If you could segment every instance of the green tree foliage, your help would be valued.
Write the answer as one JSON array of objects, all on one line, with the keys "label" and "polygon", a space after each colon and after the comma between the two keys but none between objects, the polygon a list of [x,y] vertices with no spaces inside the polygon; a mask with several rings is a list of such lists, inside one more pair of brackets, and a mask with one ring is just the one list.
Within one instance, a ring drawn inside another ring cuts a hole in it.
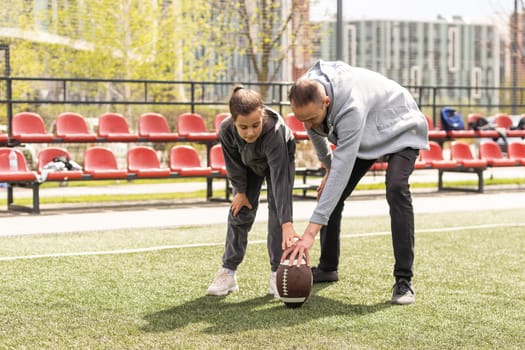
[{"label": "green tree foliage", "polygon": [[[238,50],[249,58],[258,82],[266,82],[279,80],[282,67],[292,48],[304,50],[296,45],[298,36],[305,29],[305,23],[309,21],[308,16],[308,1],[300,0],[283,1],[279,0],[239,0],[230,2],[226,9],[232,12],[232,18],[236,18]],[[265,89],[261,86],[261,94],[265,96]]]},{"label": "green tree foliage", "polygon": [[[239,0],[238,11],[243,29],[241,33],[246,39],[246,51],[253,65],[259,81],[265,81],[274,80],[278,71],[292,46],[294,45],[296,37],[294,32],[290,33],[292,20],[295,12],[300,20],[304,20],[299,6],[300,2],[296,1],[292,1],[292,7],[284,14],[281,5],[283,1],[269,0],[259,0],[256,8],[250,10],[245,0]],[[278,66],[270,73],[270,63],[274,60]]]},{"label": "green tree foliage", "polygon": [[[0,26],[12,29],[5,39],[11,50],[11,75],[17,77],[33,77],[119,79],[174,80],[181,81],[195,80],[214,81],[224,76],[232,48],[225,39],[225,30],[231,28],[226,13],[216,13],[212,2],[205,0],[53,0],[43,1],[6,0],[2,3]],[[132,100],[143,93],[143,85],[107,83],[95,84],[77,83],[68,89],[69,97],[91,100]],[[175,85],[159,84],[149,86],[148,98],[158,101],[186,100],[189,96],[188,85]],[[33,83],[17,83],[14,89],[15,99],[36,96],[51,87]],[[60,89],[56,89],[56,97],[60,94]],[[131,112],[129,105],[126,113]]]},{"label": "green tree foliage", "polygon": [[[302,8],[308,0],[212,0],[50,0],[44,1],[4,0],[0,12],[0,27],[13,29],[3,40],[10,45],[12,76],[25,77],[132,79],[191,81],[232,80],[227,69],[232,69],[231,58],[247,56],[253,67],[247,68],[255,77],[249,79],[265,82],[281,80],[282,66],[295,43],[298,31],[306,20]],[[89,84],[78,83],[73,87],[68,87],[68,94],[86,100],[132,99],[144,92],[141,85],[111,83]],[[148,86],[148,98],[157,101],[187,100],[189,95],[188,86],[159,84]],[[18,82],[14,89],[14,97],[34,97],[51,87],[33,83]],[[60,97],[59,87],[54,93]]]},{"label": "green tree foliage", "polygon": [[17,18],[6,25],[17,29],[19,36],[11,41],[13,76],[91,77],[95,78],[205,80],[214,79],[225,70],[226,48],[221,41],[222,35],[218,31],[224,28],[215,25],[211,2],[203,0],[72,0],[49,0],[47,6],[37,7],[33,1],[17,0],[6,0],[3,5],[11,18]]}]

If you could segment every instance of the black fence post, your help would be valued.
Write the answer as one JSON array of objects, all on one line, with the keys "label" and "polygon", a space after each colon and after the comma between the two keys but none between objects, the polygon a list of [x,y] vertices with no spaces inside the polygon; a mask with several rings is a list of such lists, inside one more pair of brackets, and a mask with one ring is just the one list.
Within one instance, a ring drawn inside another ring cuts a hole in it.
[{"label": "black fence post", "polygon": [[436,111],[437,113],[436,104],[436,96],[437,92],[436,87],[432,87],[431,92],[432,90],[432,107],[433,113],[432,111],[433,117],[432,115],[433,121],[435,126],[438,127],[437,118]]},{"label": "black fence post", "polygon": [[4,50],[4,63],[5,61],[4,75],[6,78],[6,97],[7,101],[6,108],[8,123],[8,135],[10,141],[11,135],[12,115],[13,111],[12,104],[12,81],[10,77],[11,70],[10,63],[10,57],[9,46],[6,44],[0,44],[0,50]]},{"label": "black fence post", "polygon": [[195,82],[191,82],[191,113],[195,113]]}]

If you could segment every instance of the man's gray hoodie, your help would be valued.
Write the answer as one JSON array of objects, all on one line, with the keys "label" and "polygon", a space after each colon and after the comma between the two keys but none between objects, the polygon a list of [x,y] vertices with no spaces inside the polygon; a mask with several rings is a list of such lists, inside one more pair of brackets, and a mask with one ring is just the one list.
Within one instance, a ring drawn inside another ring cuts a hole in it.
[{"label": "man's gray hoodie", "polygon": [[[326,225],[331,214],[340,198],[345,187],[348,182],[357,157],[364,159],[376,159],[408,147],[416,149],[428,149],[428,127],[425,117],[408,91],[397,83],[375,72],[362,68],[352,67],[340,61],[334,62],[319,61],[305,74],[304,78],[315,80],[323,85],[331,102],[328,108],[326,119],[326,131],[321,131],[308,129],[308,133],[320,160],[331,171],[318,204],[311,218],[311,222]],[[336,146],[332,159],[328,140]]]}]

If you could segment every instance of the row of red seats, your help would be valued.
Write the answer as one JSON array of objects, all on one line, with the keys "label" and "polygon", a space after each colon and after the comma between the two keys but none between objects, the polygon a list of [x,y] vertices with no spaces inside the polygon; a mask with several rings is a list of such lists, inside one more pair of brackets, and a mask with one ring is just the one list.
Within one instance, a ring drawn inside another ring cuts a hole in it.
[{"label": "row of red seats", "polygon": [[[229,115],[228,113],[221,113],[216,116],[214,122],[215,130],[211,131],[207,128],[204,120],[201,115],[194,113],[184,113],[178,116],[177,121],[178,132],[171,131],[167,120],[161,113],[145,113],[140,116],[138,126],[138,133],[132,133],[125,117],[118,113],[105,113],[98,117],[98,129],[97,133],[90,131],[85,118],[81,114],[70,112],[61,113],[56,117],[54,134],[47,131],[42,117],[36,113],[28,112],[21,112],[12,117],[12,139],[22,142],[40,143],[59,142],[105,142],[166,141],[175,141],[183,139],[190,141],[215,141],[217,137],[217,128],[221,121]],[[5,139],[0,141],[7,142],[7,135],[1,135]]]},{"label": "row of red seats", "polygon": [[[448,157],[445,157],[441,145],[435,141],[429,141],[430,150],[420,150],[420,155],[415,164],[415,169],[431,169],[454,170],[493,167],[525,166],[525,142],[510,142],[507,147],[507,153],[503,153],[500,146],[497,142],[489,140],[480,142],[477,156],[472,150],[470,146],[467,142],[461,141],[452,141],[450,145],[450,152]],[[386,170],[388,164],[385,162],[376,162],[371,170]]]},{"label": "row of red seats", "polygon": [[[453,141],[451,144],[450,155],[450,159],[445,159],[441,145],[431,139],[462,138],[490,138],[497,139],[501,134],[495,130],[458,130],[448,131],[436,129],[431,119],[427,115],[426,117],[429,127],[430,149],[421,151],[420,156],[415,165],[416,169],[423,169],[427,168],[440,169],[473,168],[525,165],[525,143],[517,142],[511,142],[508,146],[508,157],[502,152],[500,146],[494,141],[482,141],[479,148],[479,157],[475,157],[472,152],[468,143],[461,141]],[[512,124],[512,120],[508,115],[500,114],[495,117],[494,123],[498,127],[508,129],[506,133],[508,137],[525,137],[525,130],[511,130]],[[289,113],[285,118],[285,122],[292,129],[297,140],[307,140],[308,138],[304,125],[295,117],[293,113]],[[376,162],[373,166],[371,170],[385,170],[387,166],[387,162]],[[472,114],[468,116],[470,123],[481,116],[478,114]]]},{"label": "row of red seats", "polygon": [[[435,139],[439,140],[449,138],[455,139],[456,138],[491,138],[496,139],[502,136],[501,132],[497,130],[476,130],[472,129],[458,130],[447,130],[447,131],[436,128],[431,118],[426,116],[429,132],[429,139]],[[493,121],[493,126],[504,132],[505,137],[510,138],[514,137],[525,138],[525,130],[513,130],[513,120],[509,115],[501,113],[495,115]],[[467,117],[467,125],[472,125],[480,118],[485,118],[481,114],[475,113],[470,113]]]},{"label": "row of red seats", "polygon": [[[68,170],[47,172],[46,180],[59,180],[116,179],[127,179],[131,177],[144,178],[186,176],[198,177],[215,175],[226,176],[226,170],[222,150],[219,143],[210,148],[209,160],[210,164],[206,166],[202,165],[200,157],[196,149],[188,145],[178,145],[171,148],[170,152],[169,167],[163,167],[155,150],[147,146],[137,146],[130,149],[127,154],[127,169],[119,169],[114,153],[108,148],[99,146],[91,146],[85,150],[82,170]],[[37,181],[40,176],[44,174],[44,166],[57,157],[63,156],[71,160],[71,155],[64,147],[50,147],[40,150],[37,157],[37,171],[31,171],[28,166],[27,161],[23,153],[18,148],[0,147],[0,182],[10,182]],[[10,169],[9,156],[12,149],[17,156],[17,170]]]},{"label": "row of red seats", "polygon": [[[57,116],[55,126],[55,135],[47,132],[42,117],[35,113],[24,112],[14,115],[12,125],[12,138],[21,142],[52,142],[57,140],[67,142],[85,142],[108,141],[118,142],[149,141],[176,141],[180,139],[185,139],[191,141],[216,141],[218,125],[230,114],[222,112],[214,117],[214,131],[209,131],[201,115],[194,113],[185,113],[178,116],[177,121],[178,132],[172,132],[165,117],[158,113],[146,113],[140,116],[137,134],[131,132],[126,118],[119,113],[105,113],[99,117],[98,134],[90,132],[84,117],[78,113],[66,112]],[[492,138],[496,139],[501,136],[500,132],[493,130],[452,130],[448,131],[437,129],[431,119],[427,116],[427,121],[429,128],[429,138],[439,140],[449,138]],[[512,130],[512,120],[507,114],[498,114],[494,119],[495,126],[505,130],[506,137],[518,137],[525,138],[525,130]],[[285,122],[293,132],[297,140],[307,140],[308,136],[304,125],[292,113],[288,113],[285,117]],[[467,120],[469,124],[482,116],[479,114],[469,114]],[[0,135],[0,142],[7,142],[7,135]]]},{"label": "row of red seats", "polygon": [[453,141],[450,146],[450,155],[449,159],[445,159],[440,145],[434,141],[430,141],[430,150],[422,150],[418,163],[430,164],[434,168],[456,168],[458,165],[465,168],[488,167],[498,167],[521,166],[525,165],[525,143],[521,142],[510,142],[507,147],[507,153],[503,153],[500,146],[497,142],[490,140],[480,142],[477,156],[472,152],[469,144],[462,141]]},{"label": "row of red seats", "polygon": [[[443,140],[449,138],[492,138],[497,139],[502,135],[496,130],[453,130],[447,131],[436,128],[431,118],[426,116],[429,132],[429,139],[434,140]],[[505,129],[506,137],[518,137],[525,138],[525,130],[511,130],[513,123],[511,117],[505,114],[497,114],[494,119],[494,123],[497,128]],[[293,113],[290,113],[285,116],[285,121],[288,126],[293,132],[297,140],[308,140],[308,136],[303,123],[296,118]],[[467,119],[469,124],[482,116],[479,114],[470,114]]]}]

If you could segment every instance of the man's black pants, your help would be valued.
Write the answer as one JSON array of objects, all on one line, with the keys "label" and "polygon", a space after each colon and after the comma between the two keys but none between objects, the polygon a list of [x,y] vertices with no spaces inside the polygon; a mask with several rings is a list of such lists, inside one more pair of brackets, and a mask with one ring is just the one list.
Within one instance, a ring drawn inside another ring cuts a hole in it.
[{"label": "man's black pants", "polygon": [[[388,163],[385,182],[386,186],[386,197],[390,210],[392,239],[395,262],[393,275],[397,278],[404,278],[410,280],[413,275],[414,247],[414,216],[409,183],[409,178],[413,171],[415,162],[419,153],[417,149],[407,148],[395,153],[385,156]],[[375,161],[357,158],[349,180],[338,203],[330,216],[328,224],[322,228],[320,233],[321,249],[319,268],[326,271],[338,270],[340,250],[340,237],[342,213],[345,201],[351,194],[360,180],[369,170]]]}]

